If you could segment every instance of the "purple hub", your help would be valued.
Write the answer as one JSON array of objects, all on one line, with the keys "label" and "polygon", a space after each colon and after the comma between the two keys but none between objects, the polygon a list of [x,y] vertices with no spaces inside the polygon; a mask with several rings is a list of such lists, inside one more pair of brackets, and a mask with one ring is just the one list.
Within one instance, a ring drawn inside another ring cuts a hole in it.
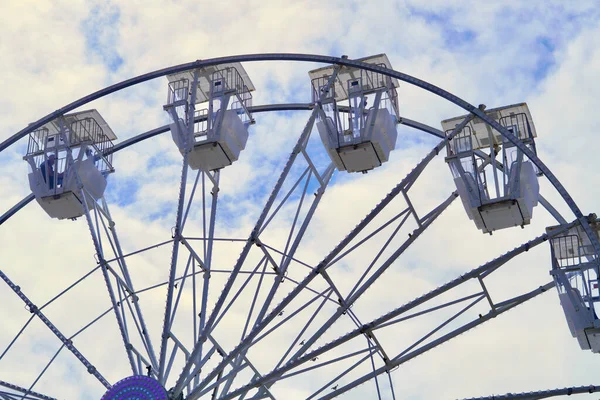
[{"label": "purple hub", "polygon": [[155,380],[149,377],[139,375],[126,378],[118,382],[109,389],[100,400],[168,400],[168,396],[166,390]]}]

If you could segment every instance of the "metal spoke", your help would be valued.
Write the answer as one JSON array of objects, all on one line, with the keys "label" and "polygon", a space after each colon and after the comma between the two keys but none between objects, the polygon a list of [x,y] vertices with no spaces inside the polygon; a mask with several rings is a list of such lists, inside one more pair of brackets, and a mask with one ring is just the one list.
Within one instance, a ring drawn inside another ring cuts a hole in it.
[{"label": "metal spoke", "polygon": [[[170,334],[172,307],[174,284],[176,274],[179,246],[183,232],[182,227],[185,199],[185,191],[187,182],[188,166],[188,159],[191,143],[187,139],[183,154],[182,166],[175,223],[173,237],[174,238],[172,250],[166,301],[161,341],[159,364],[159,381],[164,384],[165,382],[164,376],[166,364],[167,345]],[[195,71],[192,84],[191,97],[189,104],[188,117],[185,127],[181,127],[177,115],[172,115],[178,130],[186,130],[186,137],[192,137],[194,126],[193,120],[198,80],[198,71]],[[169,110],[174,114],[174,109]]]},{"label": "metal spoke", "polygon": [[400,365],[425,352],[430,350],[447,341],[493,318],[542,293],[554,287],[554,283],[551,282],[529,293],[519,301],[497,311],[491,311],[487,314],[480,317],[461,327],[456,329],[449,333],[412,352],[402,356],[397,356],[384,366],[379,368],[371,373],[353,381],[353,382],[321,398],[323,400],[331,399],[367,381],[376,376]]},{"label": "metal spoke", "polygon": [[[27,397],[31,399],[48,400],[56,400],[55,398],[38,393],[32,391],[13,384],[0,380],[0,386],[6,388],[19,392],[32,397]],[[7,393],[8,396],[11,393]]]},{"label": "metal spoke", "polygon": [[269,324],[314,278],[327,268],[329,264],[351,241],[355,237],[402,191],[418,177],[425,167],[440,151],[453,136],[457,133],[473,118],[468,116],[462,123],[458,125],[451,134],[432,149],[424,159],[385,197],[353,230],[336,247],[294,290],[283,299],[281,303],[272,310],[270,314],[265,317],[262,322],[255,327],[244,340],[240,342],[232,352],[210,373],[205,378],[200,384],[197,389],[188,395],[190,400],[194,400],[196,394],[201,390],[202,386],[214,378],[230,359],[232,359],[245,350],[251,342],[265,326]]},{"label": "metal spoke", "polygon": [[600,385],[591,385],[587,386],[570,387],[559,389],[551,389],[532,392],[524,393],[510,393],[503,395],[498,395],[465,399],[463,400],[507,400],[511,399],[520,400],[535,400],[548,398],[558,396],[569,396],[575,394],[584,394],[586,393],[591,394],[600,392]]},{"label": "metal spoke", "polygon": [[[523,303],[552,288],[554,284],[550,282],[529,293],[519,297],[519,301],[512,302],[509,306],[500,308],[495,311],[491,310],[488,314],[480,316],[468,323],[406,354],[397,356],[386,361],[385,365],[368,374],[361,377],[321,398],[326,399],[332,398],[400,365],[425,352],[430,350],[447,341]],[[231,399],[258,385],[277,379],[287,372],[351,340],[364,333],[375,329],[381,323],[392,318],[406,310],[408,306],[403,306],[339,338],[317,349],[289,362],[282,367],[267,374],[248,385],[238,389],[225,396],[221,400]],[[411,308],[420,303],[422,297],[410,303]]]},{"label": "metal spoke", "polygon": [[[61,297],[88,277],[101,267],[97,266],[80,278],[66,288],[40,307],[39,306],[39,311],[41,311],[55,301]],[[24,331],[34,318],[35,314],[34,313],[27,321],[21,329],[9,344],[4,351],[0,355],[0,360],[1,360]]]},{"label": "metal spoke", "polygon": [[[314,109],[306,125],[286,163],[283,170],[270,195],[236,263],[233,270],[228,279],[200,336],[190,359],[186,364],[173,390],[175,396],[179,395],[183,388],[183,384],[190,369],[192,363],[197,357],[200,350],[199,344],[204,342],[214,327],[214,323],[232,287],[238,272],[241,268],[250,250],[251,246],[255,243],[261,228],[267,217],[268,213],[276,199],[301,149],[305,146],[311,131],[317,115],[317,109]],[[336,76],[335,72],[330,79],[322,96],[325,96],[327,92],[332,85]],[[208,382],[218,374],[218,370],[212,377],[206,377],[204,382]],[[193,392],[198,393],[202,387],[202,382]]]},{"label": "metal spoke", "polygon": [[[386,324],[410,310],[433,299],[454,288],[472,279],[487,276],[521,253],[525,252],[538,245],[545,242],[551,237],[561,234],[560,231],[551,233],[553,235],[544,234],[465,274],[454,280],[447,283],[428,293],[361,327],[318,349],[292,359],[283,366],[264,376],[264,381],[269,381],[284,374],[294,368],[330,350],[359,336],[387,326]],[[506,302],[496,303],[495,307],[489,313],[453,332],[465,331],[510,309],[553,287],[551,282],[534,291],[512,299]],[[402,360],[409,360],[405,357],[429,350],[433,342],[439,344],[444,341],[439,338],[401,357]],[[243,387],[227,395],[224,399],[232,398],[246,391],[249,387]],[[386,365],[392,368],[391,360],[387,359]],[[565,226],[561,231],[567,230],[570,226]],[[377,375],[385,370],[378,369]],[[485,297],[478,293],[479,299]],[[451,338],[455,336],[446,336],[441,337]],[[464,301],[464,297],[458,300]],[[258,379],[257,384],[262,383]]]},{"label": "metal spoke", "polygon": [[0,270],[0,276],[27,306],[30,312],[38,317],[54,334],[75,356],[86,368],[88,372],[97,378],[106,388],[110,388],[110,384],[108,382],[87,359],[80,352],[73,344],[70,340],[65,337],[60,331],[39,309],[34,303],[30,301],[28,297],[22,292],[21,288],[13,283],[4,272]]},{"label": "metal spoke", "polygon": [[[105,215],[108,220],[108,231],[104,222],[100,217],[106,234],[115,255],[123,277],[122,281],[126,284],[125,288],[130,293],[134,293],[135,289],[125,260],[116,229],[116,225],[110,213],[109,207],[104,198],[102,198],[102,208],[97,208],[103,210]],[[138,331],[139,336],[142,340],[143,344],[151,362],[152,367],[156,370],[158,368],[158,364],[152,343],[149,335],[147,326],[141,309],[139,303],[139,298],[135,295],[127,296],[127,303],[130,313]],[[131,303],[133,303],[133,310],[131,304]],[[125,317],[123,319],[125,323]]]},{"label": "metal spoke", "polygon": [[[298,358],[314,344],[346,311],[391,265],[425,230],[430,224],[434,222],[435,218],[429,218],[426,223],[415,229],[409,237],[368,279],[364,284],[357,289],[353,293],[327,322],[309,339],[305,343],[291,358],[291,360]],[[453,193],[443,204],[447,206],[457,197]],[[383,247],[387,246],[387,242]],[[444,208],[437,215],[442,212]],[[379,253],[376,257],[378,259]]]},{"label": "metal spoke", "polygon": [[[369,353],[357,361],[341,373],[336,376],[307,398],[309,400],[314,398],[320,393],[345,376],[351,372],[356,368],[369,359],[372,359],[373,353],[376,352],[369,347]],[[332,390],[336,390],[338,385],[336,385]],[[378,393],[378,398],[381,399],[379,392]]]},{"label": "metal spoke", "polygon": [[[194,347],[199,346],[197,361],[202,358],[202,349],[203,343],[198,343],[200,333],[205,329],[208,303],[208,297],[210,285],[210,278],[212,271],[212,257],[214,245],[214,239],[219,188],[220,172],[216,170],[214,180],[215,183],[211,192],[212,197],[211,202],[208,233],[208,240],[203,240],[205,269],[203,276],[203,280],[199,327],[194,332]],[[204,179],[203,182],[203,219],[204,219],[206,207],[206,200],[204,196]],[[199,375],[196,375],[195,381],[195,385],[198,385]],[[206,235],[205,225],[203,223],[204,235]],[[194,302],[196,297],[194,291]],[[250,279],[253,275],[249,275]],[[196,314],[194,313],[194,319]]]},{"label": "metal spoke", "polygon": [[[277,291],[284,280],[288,268],[297,249],[323,195],[326,187],[333,173],[333,165],[331,164],[325,169],[324,178],[319,179],[320,186],[310,207],[302,222],[295,237],[294,236],[294,230],[298,221],[300,212],[302,209],[309,184],[313,175],[313,170],[311,169],[306,177],[306,181],[298,203],[294,217],[290,227],[282,257],[278,266],[275,262],[266,249],[261,244],[261,248],[265,253],[278,275],[273,281],[271,288],[255,320],[254,326],[260,323],[267,312]],[[233,374],[224,387],[222,394],[226,394],[230,387],[233,381],[234,376]],[[309,156],[307,152],[303,150],[304,158],[309,160]],[[238,359],[239,361],[246,353],[242,352]],[[241,340],[245,336],[247,329],[245,328]]]}]

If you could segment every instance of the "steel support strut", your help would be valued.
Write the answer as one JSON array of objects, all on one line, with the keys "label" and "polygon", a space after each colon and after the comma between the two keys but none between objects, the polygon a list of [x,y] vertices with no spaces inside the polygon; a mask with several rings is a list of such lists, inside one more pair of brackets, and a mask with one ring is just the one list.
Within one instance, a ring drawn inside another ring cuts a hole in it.
[{"label": "steel support strut", "polygon": [[107,390],[111,386],[108,382],[97,370],[77,349],[73,344],[72,341],[65,337],[60,331],[37,307],[21,290],[21,288],[13,283],[4,272],[0,271],[0,276],[27,306],[30,312],[38,317],[54,334],[75,356],[86,368],[88,372],[97,378]]},{"label": "steel support strut", "polygon": [[35,392],[10,383],[0,380],[0,387],[7,388],[14,391],[20,392],[19,396],[33,396],[28,398],[39,400],[56,400],[56,399],[39,393]]},{"label": "steel support strut", "polygon": [[469,330],[474,328],[507,311],[553,288],[555,283],[550,282],[520,297],[517,301],[511,302],[506,306],[501,308],[496,311],[492,310],[487,314],[475,319],[461,327],[456,329],[445,335],[405,355],[400,355],[391,360],[390,362],[374,371],[320,398],[320,400],[326,400],[331,399],[383,373],[387,372],[396,367],[428,351]]},{"label": "steel support strut", "polygon": [[[298,358],[291,360],[280,368],[266,374],[262,378],[234,391],[222,398],[222,400],[231,399],[256,387],[277,380],[280,376],[305,363],[361,335],[386,326],[399,320],[394,321],[395,318],[461,285],[469,280],[487,276],[518,255],[523,253],[540,244],[545,243],[548,239],[560,234],[576,224],[574,222],[563,227],[550,235],[546,234],[540,236],[471,271],[392,311],[317,349]],[[444,336],[409,353],[401,355],[402,363],[475,326],[490,319],[503,312],[553,287],[553,283],[549,283],[534,291],[507,301],[495,304],[488,315],[472,322],[454,331],[456,335]],[[387,371],[395,367],[393,362],[397,357],[386,362]],[[376,375],[386,371],[386,369],[378,369]],[[483,298],[484,294],[478,293],[479,299]],[[437,343],[432,347],[428,347],[433,343]]]},{"label": "steel support strut", "polygon": [[588,386],[571,387],[559,389],[551,389],[525,393],[508,393],[504,395],[498,395],[465,399],[463,400],[535,400],[558,396],[569,396],[575,394],[585,394],[600,393],[600,385],[590,385]]},{"label": "steel support strut", "polygon": [[433,217],[428,219],[426,222],[413,231],[407,240],[396,250],[362,286],[355,290],[352,296],[345,301],[345,304],[338,308],[335,314],[330,317],[312,337],[306,340],[304,344],[290,359],[290,361],[299,357],[311,347],[348,309],[391,265],[420,236],[450,204],[458,196],[454,192],[447,200],[443,202],[444,207]]},{"label": "steel support strut", "polygon": [[[134,361],[134,356],[131,343],[130,343],[125,323],[119,312],[119,303],[117,302],[108,271],[108,264],[105,259],[103,249],[97,231],[99,227],[96,223],[96,230],[93,222],[88,204],[88,197],[94,201],[92,196],[87,194],[78,173],[75,169],[71,147],[66,147],[67,155],[67,162],[70,170],[73,171],[85,216],[88,227],[98,259],[98,263],[101,268],[109,296],[126,352],[133,374],[138,374],[139,372]],[[64,124],[64,120],[60,116],[59,121],[61,136],[66,136],[66,129]],[[65,143],[69,143],[66,137],[62,137]]]},{"label": "steel support strut", "polygon": [[[317,110],[315,107],[310,117],[292,152],[289,157],[283,170],[276,184],[271,193],[267,202],[240,255],[221,293],[201,334],[189,360],[184,367],[182,372],[173,390],[175,396],[179,395],[190,378],[187,376],[200,351],[200,344],[207,340],[208,336],[214,327],[214,323],[239,272],[249,252],[251,247],[256,241],[261,227],[283,184],[293,165],[296,158],[301,151],[312,130],[313,125],[317,115]],[[335,70],[320,98],[324,98],[337,77],[337,70]],[[217,371],[213,378],[219,373]],[[200,388],[195,388],[199,392]]]},{"label": "steel support strut", "polygon": [[[299,350],[288,359],[288,363],[298,358],[305,352],[343,315],[350,311],[350,308],[358,299],[391,265],[435,220],[452,202],[456,197],[456,193],[452,193],[442,204],[434,208],[429,218],[410,234],[408,239],[376,270],[362,286],[359,286],[362,280],[383,252],[392,239],[407,220],[409,214],[406,215],[375,257],[374,261],[370,264],[365,273],[353,288],[349,296],[345,299],[336,287],[326,271],[321,273],[331,288],[337,295],[340,300],[340,306],[334,314],[308,339],[304,340]],[[379,352],[383,360],[388,360],[389,358],[387,354],[377,339],[374,333],[372,331],[363,333],[369,344],[371,346]],[[359,328],[362,325],[352,313],[351,316]],[[374,368],[373,354],[369,354]],[[379,385],[376,381],[378,393],[379,395]],[[281,361],[276,368],[281,364]]]},{"label": "steel support strut", "polygon": [[[281,261],[279,265],[272,261],[273,267],[277,270],[277,274],[274,278],[269,292],[257,315],[253,327],[260,323],[266,314],[273,300],[278,289],[283,281],[289,267],[314,214],[325,192],[325,190],[334,172],[334,166],[331,162],[321,178],[313,163],[309,162],[308,174],[305,184],[287,240],[286,246],[282,253]],[[320,186],[316,193],[312,203],[292,243],[290,244],[293,237],[294,229],[298,219],[312,174],[316,176]],[[221,395],[226,394],[229,390],[232,383],[236,375],[232,374],[225,385]],[[303,146],[302,153],[308,162],[311,159]],[[245,351],[238,356],[238,363],[245,357]],[[261,248],[268,256],[271,261],[272,259],[265,248],[262,245]],[[247,330],[245,329],[241,339],[243,339]],[[294,186],[288,195],[294,190]],[[248,321],[251,319],[249,314]]]},{"label": "steel support strut", "polygon": [[[465,120],[458,125],[450,135],[435,146],[417,165],[346,237],[320,262],[318,266],[263,319],[260,324],[256,325],[246,338],[240,342],[232,352],[210,373],[205,378],[197,388],[188,395],[188,400],[194,400],[201,389],[211,381],[228,362],[246,349],[252,342],[257,335],[278,315],[310,282],[324,271],[332,260],[394,199],[394,198],[413,183],[423,170],[428,163],[444,148],[448,140],[450,140],[471,120],[472,116],[468,116]],[[312,113],[314,119],[316,109]]]},{"label": "steel support strut", "polygon": [[191,93],[191,97],[187,106],[188,107],[187,114],[188,118],[185,127],[187,132],[181,132],[181,126],[177,117],[172,109],[174,122],[177,126],[178,130],[177,134],[184,134],[185,135],[181,177],[176,217],[176,221],[174,229],[174,237],[168,284],[164,318],[161,339],[161,346],[159,364],[159,381],[165,385],[165,376],[167,345],[171,334],[170,330],[172,323],[171,318],[173,314],[172,306],[173,296],[177,266],[179,245],[181,241],[182,234],[181,230],[185,203],[185,190],[187,182],[188,162],[189,152],[192,151],[192,146],[194,125],[193,121],[194,115],[194,108],[198,84],[198,70],[195,70]]},{"label": "steel support strut", "polygon": [[[212,256],[214,244],[214,233],[215,229],[217,208],[220,176],[220,172],[216,171],[213,180],[214,184],[211,193],[212,199],[209,219],[208,238],[208,246],[206,240],[204,241],[205,255],[204,261],[205,269],[203,273],[203,280],[201,304],[200,315],[200,321],[198,330],[194,329],[194,346],[198,345],[199,347],[197,362],[200,362],[202,355],[202,349],[203,343],[198,343],[198,338],[205,327],[208,302],[208,295],[210,284],[210,278],[212,262]],[[204,177],[203,179],[203,203],[205,203],[206,200],[204,196]],[[195,384],[197,384],[199,379],[199,375],[196,375]],[[194,302],[196,296],[194,294]],[[193,318],[197,318],[195,314]],[[205,210],[205,204],[203,206]]]},{"label": "steel support strut", "polygon": [[[322,399],[330,399],[398,366],[479,325],[517,306],[554,287],[554,283],[550,282],[529,293],[507,301],[505,305],[489,312],[454,330],[410,352],[404,352],[385,363],[385,365],[344,386],[321,398]],[[422,298],[418,298],[413,301],[329,343],[299,358],[289,362],[282,367],[269,373],[245,386],[238,389],[221,398],[220,400],[229,400],[267,383],[275,381],[287,372],[365,333],[375,329],[381,324],[417,305],[423,303]],[[430,292],[427,296],[428,298],[434,292]],[[461,283],[465,281],[461,279]]]},{"label": "steel support strut", "polygon": [[139,297],[135,293],[135,288],[131,279],[129,272],[118,237],[115,226],[116,225],[111,215],[107,204],[104,198],[102,198],[102,205],[109,221],[109,228],[114,244],[115,255],[123,273],[123,277],[128,289],[132,292],[128,293],[127,300],[131,295],[131,297],[135,311],[135,315],[132,311],[132,317],[134,314],[140,326],[140,335],[145,346],[152,366],[155,370],[158,368],[158,364],[154,350],[142,312],[139,303]]}]

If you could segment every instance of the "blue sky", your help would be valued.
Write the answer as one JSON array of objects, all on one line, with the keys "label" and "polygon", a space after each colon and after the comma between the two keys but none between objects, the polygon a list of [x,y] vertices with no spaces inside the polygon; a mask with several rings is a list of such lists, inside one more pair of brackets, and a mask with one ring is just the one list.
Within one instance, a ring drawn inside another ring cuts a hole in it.
[{"label": "blue sky", "polygon": [[85,38],[86,47],[92,57],[98,57],[105,66],[112,72],[117,71],[124,61],[124,60],[118,52],[116,47],[120,38],[118,28],[120,13],[118,6],[106,1],[106,4],[93,6],[85,20],[81,22],[81,31]]}]

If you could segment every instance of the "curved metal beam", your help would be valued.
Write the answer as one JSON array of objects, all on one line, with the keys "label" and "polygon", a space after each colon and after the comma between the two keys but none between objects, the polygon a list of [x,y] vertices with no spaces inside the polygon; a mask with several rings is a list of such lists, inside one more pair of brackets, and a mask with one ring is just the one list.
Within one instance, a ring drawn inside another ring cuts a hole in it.
[{"label": "curved metal beam", "polygon": [[21,392],[19,395],[25,396],[28,395],[34,396],[42,400],[56,400],[56,399],[39,393],[35,392],[29,390],[13,384],[0,380],[0,385],[1,387],[5,387],[15,391]]},{"label": "curved metal beam", "polygon": [[[310,111],[315,106],[311,103],[288,103],[286,104],[277,104],[261,105],[249,107],[250,113],[256,113],[278,111]],[[164,125],[120,142],[106,152],[106,155],[114,153],[145,140],[166,132],[170,129],[169,125]],[[400,124],[405,125],[432,135],[439,138],[444,138],[444,133],[438,129],[408,118],[402,117],[399,121]],[[34,199],[34,194],[30,194],[23,199],[2,215],[0,217],[0,226]],[[564,224],[568,222],[564,219],[547,200],[540,195],[540,202],[551,214],[559,223]],[[194,122],[198,122],[206,119],[206,117],[197,117]],[[348,112],[348,107],[342,106],[339,111]]]},{"label": "curved metal beam", "polygon": [[0,225],[1,225],[15,214],[20,210],[26,205],[30,203],[34,198],[34,194],[30,194],[17,203],[10,209],[1,216],[0,217]]},{"label": "curved metal beam", "polygon": [[[279,104],[261,105],[249,107],[250,113],[256,113],[278,111],[310,111],[315,106],[311,103],[288,103],[286,104]],[[115,153],[128,147],[166,132],[170,129],[169,125],[165,125],[137,135],[129,139],[123,141],[117,144],[106,153],[106,155]],[[437,129],[407,118],[401,118],[400,123],[414,128],[433,135],[443,139],[443,133]],[[1,216],[0,217],[0,226],[34,199],[34,194],[29,194]],[[196,117],[195,123],[206,119],[206,117]],[[340,111],[347,111],[347,107],[340,107]]]},{"label": "curved metal beam", "polygon": [[[129,139],[123,141],[117,144],[106,152],[105,155],[112,154],[138,143],[169,131],[170,127],[169,125],[165,125],[137,135]],[[288,104],[282,104],[262,105],[249,107],[250,113],[255,113],[277,111],[307,111],[312,110],[314,104],[308,103],[290,103]],[[28,204],[35,199],[34,194],[29,194],[1,216],[0,217],[0,226]],[[198,122],[206,119],[206,117],[197,117],[194,122]]]},{"label": "curved metal beam", "polygon": [[83,97],[47,115],[18,132],[0,144],[0,152],[24,136],[56,118],[88,103],[123,89],[157,78],[171,74],[194,69],[198,69],[225,63],[265,61],[289,61],[312,62],[345,66],[372,71],[401,80],[431,92],[450,101],[469,112],[478,109],[472,105],[458,97],[436,86],[407,74],[392,70],[376,65],[348,59],[346,56],[338,57],[308,54],[288,53],[263,53],[259,54],[252,54],[222,57],[196,61],[165,68],[134,77],[112,85]]},{"label": "curved metal beam", "polygon": [[566,388],[544,390],[526,393],[508,393],[504,395],[498,395],[466,399],[463,400],[518,400],[538,400],[540,399],[558,396],[569,396],[573,394],[580,394],[600,392],[600,385],[597,386],[593,385],[588,386],[570,387]]},{"label": "curved metal beam", "polygon": [[24,128],[0,144],[0,152],[26,135],[60,116],[93,101],[128,87],[170,74],[227,63],[263,61],[290,61],[313,62],[339,65],[373,71],[395,78],[422,88],[449,100],[469,112],[476,108],[471,104],[434,85],[409,75],[372,64],[351,60],[345,56],[337,57],[307,54],[287,53],[262,53],[260,54],[252,54],[222,57],[196,61],[165,68],[134,77],[112,85],[83,97],[49,114]]},{"label": "curved metal beam", "polygon": [[485,114],[483,110],[472,105],[464,100],[437,86],[407,74],[392,70],[376,65],[348,59],[347,56],[337,57],[307,54],[289,53],[261,53],[214,58],[206,60],[199,60],[158,70],[125,80],[90,94],[63,107],[31,124],[0,144],[0,152],[21,138],[57,117],[102,97],[115,92],[146,81],[170,74],[227,63],[263,61],[290,61],[313,62],[357,68],[382,74],[406,82],[435,94],[453,103],[481,119],[512,143],[528,157],[548,179],[565,201],[581,224],[592,244],[596,253],[600,254],[600,243],[591,229],[587,220],[573,199],[549,168],[539,159],[535,153],[522,143],[504,127]]}]

